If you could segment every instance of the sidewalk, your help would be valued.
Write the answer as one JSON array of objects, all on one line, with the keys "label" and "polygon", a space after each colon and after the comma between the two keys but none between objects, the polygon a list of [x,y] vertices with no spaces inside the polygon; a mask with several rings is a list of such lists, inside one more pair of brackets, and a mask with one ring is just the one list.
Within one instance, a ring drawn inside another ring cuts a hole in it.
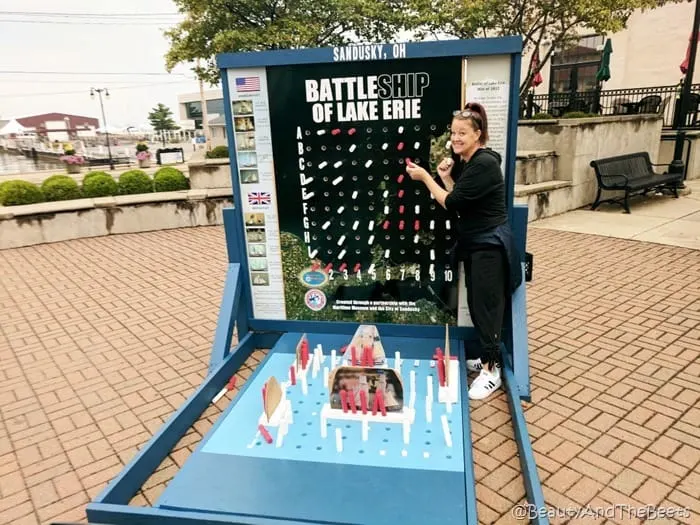
[{"label": "sidewalk", "polygon": [[572,211],[561,215],[544,219],[531,223],[530,227],[591,234],[684,247],[700,250],[700,180],[692,180],[685,184],[692,192],[677,199],[667,195],[632,198],[630,202],[631,214],[625,214],[619,205],[604,204],[594,211],[586,209]]},{"label": "sidewalk", "polygon": [[[0,525],[48,525],[53,521],[85,521],[84,508],[133,457],[205,378],[226,269],[224,228],[208,227],[111,236],[0,251]],[[613,211],[580,211],[531,224],[527,247],[535,256],[534,280],[528,284],[528,323],[533,402],[523,405],[547,505],[561,511],[591,506],[608,510],[624,504],[634,511],[648,505],[681,510],[683,516],[646,522],[661,525],[700,523],[700,280],[700,251],[668,244],[698,222],[700,188],[689,197],[660,199],[642,209],[635,202],[631,215]],[[525,524],[512,514],[526,496],[507,401],[503,393],[471,405],[479,518],[483,524]],[[209,407],[132,500],[132,505],[154,505],[159,495],[235,395],[234,391]],[[640,522],[618,509],[608,518],[578,520],[570,523],[617,525]],[[262,357],[259,351],[238,372],[239,389]],[[652,233],[665,244],[637,240]]]}]

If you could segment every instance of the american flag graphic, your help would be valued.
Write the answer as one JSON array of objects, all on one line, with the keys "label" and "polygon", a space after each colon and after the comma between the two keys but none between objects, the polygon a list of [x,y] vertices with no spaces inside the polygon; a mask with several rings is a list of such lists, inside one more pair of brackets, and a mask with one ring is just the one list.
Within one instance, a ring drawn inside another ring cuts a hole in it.
[{"label": "american flag graphic", "polygon": [[251,205],[271,205],[271,192],[248,192],[248,203]]},{"label": "american flag graphic", "polygon": [[235,79],[236,91],[239,92],[243,92],[260,91],[260,77],[238,77]]}]

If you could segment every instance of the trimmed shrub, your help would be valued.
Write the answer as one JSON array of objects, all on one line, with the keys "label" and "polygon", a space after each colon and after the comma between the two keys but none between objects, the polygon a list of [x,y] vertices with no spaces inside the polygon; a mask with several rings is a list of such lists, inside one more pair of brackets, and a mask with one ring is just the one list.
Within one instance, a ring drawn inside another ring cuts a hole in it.
[{"label": "trimmed shrub", "polygon": [[118,191],[118,185],[112,176],[105,173],[99,174],[93,174],[86,180],[83,181],[83,192],[86,197],[93,198],[117,195]]},{"label": "trimmed shrub", "polygon": [[0,184],[0,205],[7,206],[23,205],[40,203],[44,201],[44,196],[40,187],[30,182],[22,180],[11,180]]},{"label": "trimmed shrub", "polygon": [[172,167],[163,167],[156,172],[154,176],[154,186],[156,192],[175,191],[185,190],[189,189],[189,181],[180,170]]},{"label": "trimmed shrub", "polygon": [[72,177],[65,175],[53,175],[42,182],[41,189],[45,197],[46,201],[62,201],[83,198],[77,182]]},{"label": "trimmed shrub", "polygon": [[554,119],[555,117],[545,112],[538,112],[540,113],[533,114],[531,118],[532,119],[538,119],[536,120],[545,119]]},{"label": "trimmed shrub", "polygon": [[566,113],[561,117],[564,118],[586,118],[593,117],[596,115],[589,113],[588,113],[581,111],[572,111]]},{"label": "trimmed shrub", "polygon": [[108,172],[102,171],[93,171],[89,172],[84,176],[82,180],[82,184],[84,185],[86,181],[95,176],[107,175],[109,176]]},{"label": "trimmed shrub", "polygon": [[118,181],[119,194],[125,195],[149,193],[154,191],[154,184],[150,177],[143,171],[139,170],[130,170],[121,174]]},{"label": "trimmed shrub", "polygon": [[221,145],[214,147],[210,152],[209,150],[204,157],[212,159],[221,158],[228,158],[229,156],[228,150],[227,146]]}]

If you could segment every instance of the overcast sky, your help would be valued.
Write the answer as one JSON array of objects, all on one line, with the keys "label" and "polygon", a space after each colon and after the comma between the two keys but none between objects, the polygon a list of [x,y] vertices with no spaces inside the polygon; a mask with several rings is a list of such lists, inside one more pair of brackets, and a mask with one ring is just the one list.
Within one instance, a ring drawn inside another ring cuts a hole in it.
[{"label": "overcast sky", "polygon": [[[169,47],[162,31],[182,18],[171,0],[28,0],[17,1],[0,0],[0,119],[25,116],[49,112],[71,113],[99,118],[102,124],[99,101],[90,99],[90,88],[107,87],[110,91],[110,99],[104,103],[109,126],[122,127],[147,123],[147,112],[160,102],[169,106],[177,117],[177,94],[199,91],[199,86],[187,66],[180,66],[171,74],[166,73],[163,57]],[[19,12],[43,14],[10,14]]]}]

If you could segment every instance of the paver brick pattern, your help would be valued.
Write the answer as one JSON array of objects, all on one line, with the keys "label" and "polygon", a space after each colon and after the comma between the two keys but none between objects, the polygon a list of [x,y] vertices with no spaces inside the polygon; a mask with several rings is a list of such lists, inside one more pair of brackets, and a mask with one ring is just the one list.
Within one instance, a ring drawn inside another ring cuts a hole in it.
[{"label": "paver brick pattern", "polygon": [[[0,525],[48,524],[52,521],[85,521],[85,505],[101,491],[205,378],[226,269],[223,228],[208,227],[89,239],[0,251]],[[681,248],[531,228],[528,249],[535,254],[535,280],[527,285],[533,402],[524,405],[547,506],[558,510],[551,523],[700,523],[700,252]],[[525,523],[513,516],[513,507],[525,502],[525,492],[506,397],[503,392],[487,400],[472,403],[473,439],[480,523]],[[131,501],[135,505],[151,505],[234,395],[235,390],[207,409]],[[648,505],[689,510],[688,516],[644,521],[612,506],[628,504],[632,510]],[[597,518],[563,519],[559,513],[588,505],[604,509],[609,514]],[[239,388],[265,354],[256,351],[239,371]]]}]

